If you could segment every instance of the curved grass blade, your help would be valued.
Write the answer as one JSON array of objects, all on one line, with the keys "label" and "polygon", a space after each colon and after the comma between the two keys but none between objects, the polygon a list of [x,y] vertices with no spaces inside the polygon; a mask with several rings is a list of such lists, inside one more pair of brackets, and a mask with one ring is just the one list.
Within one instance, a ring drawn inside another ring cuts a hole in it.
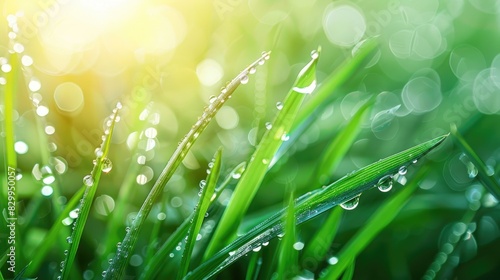
[{"label": "curved grass blade", "polygon": [[70,245],[65,259],[62,264],[62,280],[71,279],[70,274],[80,241],[90,210],[99,182],[102,171],[109,164],[109,160],[107,157],[111,142],[111,138],[113,134],[114,127],[118,117],[118,113],[122,106],[119,102],[113,111],[111,123],[105,132],[106,136],[101,146],[96,154],[96,163],[90,175],[83,177],[85,190],[79,208],[79,214],[74,223],[74,228],[72,234],[68,237],[67,241]]},{"label": "curved grass blade", "polygon": [[419,170],[419,171],[409,184],[386,202],[375,212],[366,225],[361,228],[349,241],[341,250],[338,255],[338,263],[333,266],[329,267],[327,271],[321,279],[338,279],[347,267],[353,263],[356,257],[378,234],[384,228],[396,217],[399,212],[409,199],[418,186],[418,182],[423,179],[428,169],[424,167],[425,168]]},{"label": "curved grass blade", "polygon": [[279,257],[277,273],[277,279],[289,279],[296,275],[298,271],[298,256],[297,252],[293,247],[296,240],[296,230],[295,207],[295,202],[293,196],[293,191],[290,195],[288,204],[287,211],[284,221],[285,230],[284,228],[285,236],[280,244],[279,253]]},{"label": "curved grass blade", "polygon": [[122,247],[117,252],[106,272],[104,274],[104,279],[122,279],[130,254],[135,246],[135,243],[140,230],[152,208],[153,204],[163,191],[164,186],[170,179],[179,165],[182,161],[193,144],[199,136],[205,129],[215,115],[225,102],[232,94],[241,83],[247,83],[249,74],[253,73],[256,67],[263,64],[269,58],[270,52],[264,52],[261,57],[246,68],[232,80],[210,104],[204,111],[202,115],[186,135],[181,141],[171,157],[145,200],[124,239],[123,238]]},{"label": "curved grass blade", "polygon": [[287,140],[288,134],[301,105],[306,96],[312,92],[316,85],[316,66],[319,56],[319,51],[313,52],[311,61],[300,71],[294,84],[287,96],[281,109],[272,124],[271,129],[267,130],[252,156],[248,166],[237,186],[216,230],[205,254],[205,259],[211,256],[218,250],[224,246],[235,237],[237,228],[243,216],[248,208],[260,185],[276,152],[282,143]]},{"label": "curved grass blade", "polygon": [[[192,213],[176,230],[162,245],[157,251],[157,253],[149,260],[141,274],[139,278],[143,280],[150,279],[154,279],[160,271],[162,269],[162,265],[168,258],[169,253],[172,252],[179,242],[186,236],[189,229],[190,224],[194,217],[194,213]],[[231,180],[235,179],[239,179],[244,170],[246,166],[246,162],[242,162],[233,169],[224,180],[219,187],[215,189],[215,195],[212,202],[217,200],[224,189],[227,187]],[[210,213],[214,205],[212,204],[208,211]]]},{"label": "curved grass blade", "polygon": [[337,167],[346,153],[352,145],[361,128],[361,124],[365,119],[371,107],[374,103],[372,99],[363,104],[345,127],[340,132],[326,149],[320,161],[319,167],[316,175],[317,185],[324,184],[329,181],[332,173]]},{"label": "curved grass blade", "polygon": [[[446,139],[446,135],[428,141],[378,161],[351,173],[323,188],[308,193],[298,198],[295,209],[297,224],[303,223],[332,208],[359,195],[363,192],[375,186],[382,177],[395,174],[400,171],[402,167],[407,167],[418,160],[440,144]],[[185,277],[185,279],[196,279],[209,278],[215,275],[235,261],[263,243],[268,241],[279,234],[283,233],[283,227],[282,218],[287,209],[283,209],[272,216],[257,226],[249,232],[235,240],[201,265]]]},{"label": "curved grass blade", "polygon": [[500,200],[500,186],[498,182],[494,176],[494,172],[490,172],[484,163],[474,151],[459,132],[455,124],[451,124],[451,133],[462,151],[467,155],[469,159],[478,169],[478,177],[481,182],[490,193],[498,200]]},{"label": "curved grass blade", "polygon": [[315,92],[303,107],[298,114],[296,120],[291,128],[290,139],[281,146],[275,156],[276,158],[280,158],[288,149],[321,113],[323,108],[340,92],[339,89],[341,87],[353,77],[373,56],[378,45],[377,38],[370,38],[365,41],[362,46],[357,52],[352,59],[347,60],[333,71],[324,81],[319,84]]},{"label": "curved grass blade", "polygon": [[245,280],[254,280],[258,279],[260,270],[262,265],[262,259],[261,254],[252,254],[251,258],[247,267],[247,272],[245,278]]},{"label": "curved grass blade", "polygon": [[85,191],[85,187],[78,190],[72,197],[68,202],[56,220],[43,240],[38,247],[34,250],[35,254],[31,260],[31,264],[28,268],[26,274],[30,276],[34,275],[38,271],[46,256],[50,249],[54,247],[54,245],[57,241],[57,239],[60,235],[59,234],[66,226],[62,222],[77,205],[79,201],[83,195]]},{"label": "curved grass blade", "polygon": [[182,257],[177,279],[182,279],[186,274],[189,268],[190,261],[198,233],[204,220],[205,215],[211,202],[212,197],[214,193],[215,187],[220,174],[222,149],[219,149],[215,155],[213,161],[211,162],[212,166],[206,180],[206,186],[200,185],[202,188],[199,201],[191,221],[191,225],[187,235],[185,248]]},{"label": "curved grass blade", "polygon": [[334,207],[329,214],[326,220],[313,238],[308,244],[301,259],[302,266],[306,268],[311,267],[316,267],[325,257],[337,233],[341,220],[344,209],[340,207]]}]

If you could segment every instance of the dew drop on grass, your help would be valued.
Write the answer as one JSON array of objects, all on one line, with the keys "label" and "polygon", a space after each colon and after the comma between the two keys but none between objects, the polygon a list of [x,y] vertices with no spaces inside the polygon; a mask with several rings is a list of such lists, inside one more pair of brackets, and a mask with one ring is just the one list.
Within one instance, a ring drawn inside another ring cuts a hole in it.
[{"label": "dew drop on grass", "polygon": [[393,184],[392,177],[389,175],[382,177],[379,181],[377,185],[378,189],[382,192],[387,192],[391,190],[393,186]]},{"label": "dew drop on grass", "polygon": [[358,205],[359,203],[360,195],[357,196],[345,202],[340,204],[341,207],[346,210],[351,210],[355,209]]},{"label": "dew drop on grass", "polygon": [[405,166],[401,166],[398,171],[398,174],[402,176],[406,175],[407,171],[407,167]]},{"label": "dew drop on grass", "polygon": [[282,110],[284,105],[283,104],[282,102],[277,102],[276,105],[277,110]]},{"label": "dew drop on grass", "polygon": [[70,244],[72,243],[72,239],[69,235],[66,239],[66,242]]},{"label": "dew drop on grass", "polygon": [[262,245],[265,246],[269,245],[269,241],[267,242],[263,242]]},{"label": "dew drop on grass", "polygon": [[293,248],[298,251],[302,250],[304,247],[304,243],[302,242],[297,242],[293,244]]},{"label": "dew drop on grass", "polygon": [[105,277],[107,273],[106,271],[102,271],[101,275],[103,276],[101,277]]},{"label": "dew drop on grass", "polygon": [[265,158],[263,159],[262,160],[263,165],[264,164],[268,164],[269,162],[269,160]]},{"label": "dew drop on grass", "polygon": [[259,252],[260,251],[262,247],[260,246],[256,247],[251,250],[254,252]]},{"label": "dew drop on grass", "polygon": [[174,253],[170,253],[169,256],[171,258],[173,258],[175,256]]},{"label": "dew drop on grass", "polygon": [[268,130],[272,129],[272,123],[270,122],[266,122],[265,125],[266,129]]},{"label": "dew drop on grass", "polygon": [[209,97],[209,103],[211,103],[211,104],[215,102],[217,98],[215,95],[213,95]]},{"label": "dew drop on grass", "polygon": [[247,75],[243,75],[245,76],[242,76],[240,80],[241,84],[247,84],[249,81],[249,77]]},{"label": "dew drop on grass", "polygon": [[253,74],[256,73],[256,68],[255,67],[251,67],[249,70],[249,74]]},{"label": "dew drop on grass", "polygon": [[105,173],[109,173],[112,169],[113,166],[111,160],[107,158],[105,158],[104,160],[103,158],[102,165],[102,171]]},{"label": "dew drop on grass", "polygon": [[478,169],[476,167],[469,159],[466,154],[462,153],[459,158],[462,163],[466,166],[468,175],[471,179],[476,177],[478,173]]},{"label": "dew drop on grass", "polygon": [[310,54],[312,59],[317,59],[319,56],[319,52],[316,50],[312,50]]},{"label": "dew drop on grass", "polygon": [[419,161],[416,159],[415,159],[411,162],[414,164],[415,164]]},{"label": "dew drop on grass", "polygon": [[290,138],[290,136],[286,133],[284,133],[281,138],[282,141],[288,141]]},{"label": "dew drop on grass", "polygon": [[260,59],[258,62],[259,65],[263,65],[265,62],[265,60],[264,59]]},{"label": "dew drop on grass", "polygon": [[83,179],[83,181],[84,185],[89,187],[93,185],[94,181],[91,175],[89,174],[90,175],[86,175]]}]

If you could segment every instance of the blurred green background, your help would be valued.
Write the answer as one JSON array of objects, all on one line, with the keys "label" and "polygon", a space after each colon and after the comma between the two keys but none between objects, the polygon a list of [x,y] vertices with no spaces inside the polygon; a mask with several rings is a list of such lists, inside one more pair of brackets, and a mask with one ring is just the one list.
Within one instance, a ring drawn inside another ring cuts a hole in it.
[{"label": "blurred green background", "polygon": [[[451,123],[455,123],[474,150],[495,174],[500,170],[500,116],[500,1],[464,0],[434,1],[307,1],[221,0],[213,1],[63,0],[2,1],[2,22],[0,32],[0,65],[12,49],[23,66],[18,82],[15,127],[19,169],[18,192],[21,214],[35,196],[47,197],[37,213],[38,225],[26,233],[33,244],[37,243],[49,227],[54,190],[42,163],[48,149],[61,194],[55,199],[63,204],[81,185],[82,177],[91,171],[95,148],[99,145],[106,118],[119,100],[124,106],[109,158],[113,161],[113,170],[102,178],[88,226],[93,232],[86,232],[80,263],[90,262],[93,250],[98,250],[102,232],[130,162],[140,152],[136,182],[128,211],[136,212],[179,141],[196,121],[210,97],[264,51],[271,51],[271,59],[252,76],[249,83],[241,86],[201,137],[165,189],[168,202],[166,218],[158,213],[165,211],[158,206],[150,219],[165,218],[165,229],[174,229],[194,207],[199,181],[204,178],[206,167],[217,147],[224,146],[224,168],[228,170],[248,158],[269,121],[275,116],[277,103],[284,98],[297,74],[310,58],[310,51],[322,46],[322,54],[318,66],[318,84],[344,61],[354,56],[366,38],[377,37],[378,47],[369,64],[356,71],[325,108],[318,109],[319,117],[292,146],[284,159],[271,169],[249,211],[249,217],[258,217],[270,207],[281,208],[286,184],[293,182],[299,194],[320,187],[309,185],[318,156],[343,125],[370,96],[376,96],[376,103],[360,134],[332,178],[336,179],[351,171],[416,144],[449,132]],[[420,164],[430,164],[431,171],[401,215],[358,258],[355,279],[420,278],[431,264],[447,231],[470,209],[475,210],[473,237],[460,256],[456,276],[466,279],[490,279],[499,274],[500,214],[497,201],[489,196],[477,198],[482,186],[476,179],[477,171],[449,138],[443,146]],[[330,254],[334,255],[387,195],[374,191],[363,194],[359,207],[347,213]],[[323,221],[320,217],[300,227],[299,236],[309,237]],[[8,22],[16,16],[19,27],[19,37],[12,38]],[[46,263],[48,276],[57,264],[55,259]],[[246,260],[242,260],[227,271],[243,269]],[[138,242],[139,253],[148,245],[145,239]],[[138,150],[130,150],[138,142]]]}]

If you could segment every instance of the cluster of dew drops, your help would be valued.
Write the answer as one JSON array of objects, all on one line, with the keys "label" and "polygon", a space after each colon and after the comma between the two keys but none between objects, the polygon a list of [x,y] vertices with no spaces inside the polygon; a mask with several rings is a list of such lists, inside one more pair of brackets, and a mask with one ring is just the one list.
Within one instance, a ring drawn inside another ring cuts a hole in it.
[{"label": "cluster of dew drops", "polygon": [[[375,187],[377,187],[379,191],[384,192],[389,192],[393,186],[395,181],[402,185],[405,185],[407,180],[405,176],[407,172],[407,166],[401,166],[396,174],[392,175],[388,175],[381,177]],[[358,206],[361,194],[360,194],[355,197],[345,202],[340,204],[341,207],[346,210],[353,210]],[[413,164],[417,163],[417,159],[412,161]]]}]

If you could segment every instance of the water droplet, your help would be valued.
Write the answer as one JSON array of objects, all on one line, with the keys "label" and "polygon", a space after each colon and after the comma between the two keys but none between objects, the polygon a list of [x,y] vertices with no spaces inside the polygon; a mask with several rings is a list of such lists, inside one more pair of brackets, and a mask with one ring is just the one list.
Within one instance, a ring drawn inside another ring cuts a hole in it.
[{"label": "water droplet", "polygon": [[68,250],[64,250],[64,255],[68,255],[69,251]]},{"label": "water droplet", "polygon": [[107,271],[103,271],[101,275],[103,276],[101,277],[105,277],[107,273]]},{"label": "water droplet", "polygon": [[377,184],[378,189],[382,192],[387,192],[391,190],[393,186],[393,184],[392,177],[389,175],[382,177]]},{"label": "water droplet", "polygon": [[249,80],[249,77],[247,75],[243,75],[245,76],[242,76],[240,80],[241,84],[247,84]]},{"label": "water droplet", "polygon": [[253,74],[256,73],[256,68],[255,67],[251,67],[249,70],[249,74]]},{"label": "water droplet", "polygon": [[266,122],[265,125],[266,129],[268,130],[272,129],[272,123],[270,122]]},{"label": "water droplet", "polygon": [[235,253],[235,251],[230,251],[229,254],[231,256],[233,256]]},{"label": "water droplet", "polygon": [[466,154],[462,153],[459,158],[462,163],[467,167],[467,171],[469,178],[474,178],[476,177],[478,173],[478,169],[476,167],[469,159]]},{"label": "water droplet", "polygon": [[199,187],[202,189],[205,187],[206,183],[206,181],[205,180],[201,180],[199,183]]},{"label": "water droplet", "polygon": [[98,148],[95,149],[94,153],[97,158],[98,158],[102,157],[103,153],[102,149],[98,147]]},{"label": "water droplet", "polygon": [[281,138],[282,141],[287,141],[291,138],[290,137],[287,133],[283,133],[282,137]]},{"label": "water droplet", "polygon": [[316,50],[312,50],[310,54],[312,59],[317,59],[319,56],[319,52]]},{"label": "water droplet", "polygon": [[72,239],[69,235],[66,239],[66,242],[70,244],[72,243]]},{"label": "water droplet", "polygon": [[125,229],[126,233],[129,233],[130,231],[130,227],[126,227]]},{"label": "water droplet", "polygon": [[111,171],[113,166],[111,160],[107,158],[104,158],[102,161],[102,171],[105,173],[109,173]]},{"label": "water droplet", "polygon": [[411,162],[414,164],[416,164],[418,161],[418,159],[415,159]]},{"label": "water droplet", "polygon": [[358,205],[359,203],[360,195],[357,196],[345,202],[340,204],[341,207],[346,210],[351,210],[355,209]]},{"label": "water droplet", "polygon": [[92,186],[94,182],[94,181],[91,175],[89,174],[90,175],[86,175],[83,179],[83,181],[84,185],[88,186]]},{"label": "water droplet", "polygon": [[266,51],[262,52],[262,55],[265,60],[269,60],[270,58],[270,52],[264,52]]},{"label": "water droplet", "polygon": [[277,110],[282,110],[284,105],[283,104],[282,102],[277,102],[276,105]]},{"label": "water droplet", "polygon": [[407,171],[407,167],[405,166],[401,166],[398,171],[398,174],[402,176],[406,175]]},{"label": "water droplet", "polygon": [[269,160],[265,158],[263,159],[262,160],[263,165],[264,164],[268,164],[269,162]]},{"label": "water droplet", "polygon": [[304,243],[302,242],[297,242],[293,244],[293,248],[298,251],[302,250],[304,247]]},{"label": "water droplet", "polygon": [[117,244],[117,248],[120,248],[122,244],[123,243],[119,242]]},{"label": "water droplet", "polygon": [[209,103],[211,103],[211,104],[215,102],[217,100],[217,96],[213,95],[209,97]]},{"label": "water droplet", "polygon": [[258,65],[262,65],[266,62],[265,61],[264,59],[260,59],[258,62]]},{"label": "water droplet", "polygon": [[265,246],[269,245],[269,241],[265,242],[263,242],[262,245]]},{"label": "water droplet", "polygon": [[174,256],[174,253],[170,253],[169,256],[171,258],[175,257]]},{"label": "water droplet", "polygon": [[262,247],[260,246],[253,248],[252,251],[257,252],[259,252],[260,251]]}]

